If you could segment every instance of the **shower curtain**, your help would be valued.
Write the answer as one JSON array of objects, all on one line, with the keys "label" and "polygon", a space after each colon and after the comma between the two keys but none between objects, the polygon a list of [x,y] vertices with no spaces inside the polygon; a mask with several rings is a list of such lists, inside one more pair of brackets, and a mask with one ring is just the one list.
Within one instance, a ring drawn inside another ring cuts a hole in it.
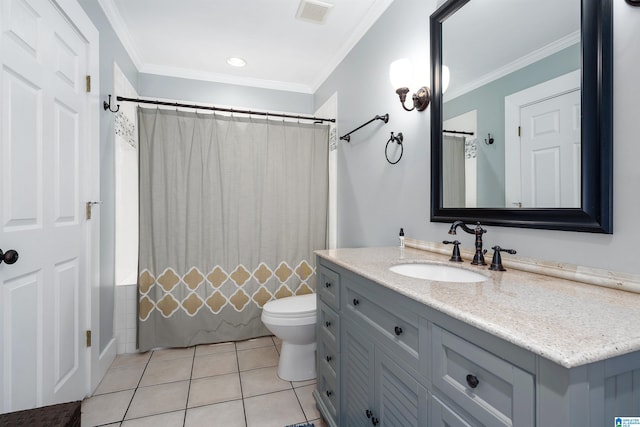
[{"label": "shower curtain", "polygon": [[442,152],[443,198],[443,206],[449,208],[464,208],[466,204],[465,195],[465,138],[460,136],[449,135],[443,134]]},{"label": "shower curtain", "polygon": [[246,339],[269,334],[260,319],[262,305],[272,299],[308,293],[315,291],[315,264],[313,250],[326,248],[328,183],[328,126],[194,113],[181,111],[139,108],[140,205],[139,298],[138,342],[141,352],[156,347],[184,347],[197,344]]}]

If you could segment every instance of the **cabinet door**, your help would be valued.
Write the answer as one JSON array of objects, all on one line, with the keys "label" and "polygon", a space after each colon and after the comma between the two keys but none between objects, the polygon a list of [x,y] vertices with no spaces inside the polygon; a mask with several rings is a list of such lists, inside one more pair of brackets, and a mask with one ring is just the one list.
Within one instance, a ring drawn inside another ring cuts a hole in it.
[{"label": "cabinet door", "polygon": [[387,427],[394,427],[427,426],[427,404],[426,389],[413,377],[380,348],[378,346],[375,350],[374,377],[375,381],[374,417],[379,419],[381,425]]},{"label": "cabinet door", "polygon": [[373,407],[373,380],[374,346],[370,336],[367,332],[353,321],[348,319],[343,319],[342,340],[342,368],[341,372],[342,390],[341,419],[345,426],[354,427],[363,426],[371,426],[371,415]]}]

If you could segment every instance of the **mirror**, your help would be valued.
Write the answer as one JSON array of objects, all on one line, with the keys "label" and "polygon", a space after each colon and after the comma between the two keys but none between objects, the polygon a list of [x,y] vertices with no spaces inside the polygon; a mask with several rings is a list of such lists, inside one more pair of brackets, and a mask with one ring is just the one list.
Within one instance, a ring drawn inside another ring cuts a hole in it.
[{"label": "mirror", "polygon": [[[535,2],[522,0],[498,0],[490,2],[475,0],[448,0],[431,17],[432,104],[431,108],[431,221],[447,222],[461,219],[493,225],[612,233],[612,0],[548,0]],[[442,92],[443,66],[448,78],[448,90]]]}]

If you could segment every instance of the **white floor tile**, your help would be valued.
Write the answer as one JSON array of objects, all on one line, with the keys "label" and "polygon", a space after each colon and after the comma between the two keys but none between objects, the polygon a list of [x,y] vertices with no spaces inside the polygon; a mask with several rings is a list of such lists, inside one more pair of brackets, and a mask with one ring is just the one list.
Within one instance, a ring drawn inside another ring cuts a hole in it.
[{"label": "white floor tile", "polygon": [[185,423],[185,427],[200,427],[204,426],[211,427],[246,427],[244,411],[242,400],[233,401],[187,409]]},{"label": "white floor tile", "polygon": [[134,394],[134,390],[129,390],[96,396],[86,399],[82,403],[82,410],[81,420],[82,427],[91,427],[121,421],[124,417],[132,397]]},{"label": "white floor tile", "polygon": [[301,423],[306,421],[304,414],[292,389],[288,390],[244,399],[246,417],[247,417],[247,427],[281,427],[293,424]]},{"label": "white floor tile", "polygon": [[145,387],[141,387],[137,389],[125,418],[130,419],[137,418],[169,412],[186,409],[187,397],[189,386],[189,381],[182,381],[173,383],[156,385]]},{"label": "white floor tile", "polygon": [[179,411],[156,415],[124,421],[121,425],[121,427],[183,427],[185,415],[185,411]]}]

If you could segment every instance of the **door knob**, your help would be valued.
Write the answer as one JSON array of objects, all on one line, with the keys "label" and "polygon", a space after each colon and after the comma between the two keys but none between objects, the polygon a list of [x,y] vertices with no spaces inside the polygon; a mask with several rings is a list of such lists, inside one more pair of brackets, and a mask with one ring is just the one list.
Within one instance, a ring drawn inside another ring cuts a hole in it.
[{"label": "door knob", "polygon": [[7,264],[13,264],[18,261],[19,256],[18,252],[12,249],[5,252],[3,252],[0,248],[0,263],[4,262],[3,261]]}]

